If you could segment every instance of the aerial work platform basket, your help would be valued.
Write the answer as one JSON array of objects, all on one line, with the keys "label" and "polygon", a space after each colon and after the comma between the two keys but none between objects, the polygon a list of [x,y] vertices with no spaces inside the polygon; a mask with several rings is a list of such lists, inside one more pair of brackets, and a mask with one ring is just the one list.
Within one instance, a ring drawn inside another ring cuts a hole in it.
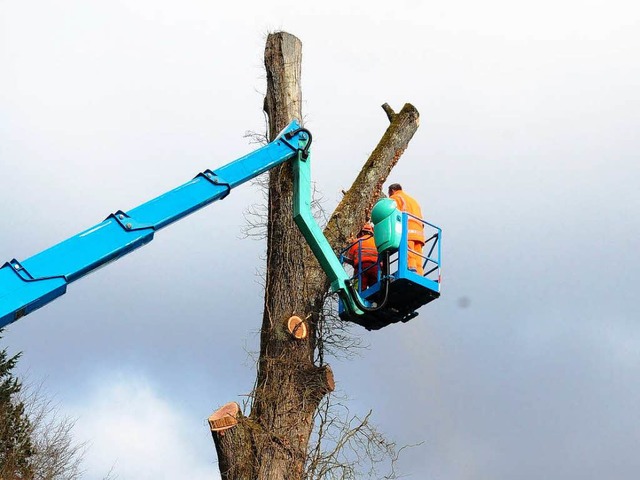
[{"label": "aerial work platform basket", "polygon": [[[363,299],[372,307],[385,303],[381,309],[358,316],[349,314],[340,299],[339,304],[339,315],[343,320],[353,322],[362,326],[369,330],[377,330],[393,323],[409,321],[417,316],[419,308],[440,296],[441,278],[441,243],[442,231],[439,227],[406,212],[402,212],[402,235],[399,249],[389,256],[389,271],[390,280],[387,293],[385,286],[385,259],[380,256],[377,264],[363,268],[362,262],[357,262],[350,279]],[[418,221],[424,226],[425,243],[421,251],[410,250],[408,239],[408,221],[410,217]],[[372,285],[362,285],[368,269],[377,269],[377,281]],[[423,268],[423,274],[409,268],[409,254],[420,260]],[[347,262],[347,253],[354,244],[358,244],[358,255],[360,256],[361,241],[356,241],[341,252],[340,261]]]}]

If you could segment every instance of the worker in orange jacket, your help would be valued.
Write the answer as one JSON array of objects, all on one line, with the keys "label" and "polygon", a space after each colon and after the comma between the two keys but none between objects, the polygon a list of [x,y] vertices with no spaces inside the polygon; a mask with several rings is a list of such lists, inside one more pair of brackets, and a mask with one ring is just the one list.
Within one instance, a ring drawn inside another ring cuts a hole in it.
[{"label": "worker in orange jacket", "polygon": [[358,233],[357,238],[347,252],[346,261],[354,267],[354,274],[357,275],[360,267],[361,265],[362,291],[366,289],[377,282],[379,269],[378,258],[378,254],[373,234],[373,228],[371,224],[367,222]]},{"label": "worker in orange jacket", "polygon": [[[408,218],[408,246],[409,250],[408,257],[408,268],[423,276],[423,264],[422,249],[425,243],[424,226],[422,222],[410,216]],[[415,199],[403,191],[400,184],[394,183],[388,187],[389,197],[396,202],[398,209],[409,214],[422,219],[422,214],[420,206]]]}]

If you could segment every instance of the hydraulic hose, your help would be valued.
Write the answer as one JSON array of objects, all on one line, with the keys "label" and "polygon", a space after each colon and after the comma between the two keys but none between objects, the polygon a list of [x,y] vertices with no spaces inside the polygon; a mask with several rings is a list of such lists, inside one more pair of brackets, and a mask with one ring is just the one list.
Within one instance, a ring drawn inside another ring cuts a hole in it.
[{"label": "hydraulic hose", "polygon": [[385,307],[389,298],[389,289],[391,281],[390,270],[390,253],[385,251],[384,268],[383,277],[382,281],[385,282],[380,290],[384,289],[384,294],[382,302],[374,307],[365,306],[351,280],[345,282],[349,290],[349,293],[358,307],[365,312],[369,313],[379,311]]}]

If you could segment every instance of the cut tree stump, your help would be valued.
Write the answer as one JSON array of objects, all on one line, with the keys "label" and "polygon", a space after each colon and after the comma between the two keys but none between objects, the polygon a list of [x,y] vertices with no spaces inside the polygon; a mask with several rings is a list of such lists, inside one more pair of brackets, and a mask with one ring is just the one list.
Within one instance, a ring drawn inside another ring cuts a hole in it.
[{"label": "cut tree stump", "polygon": [[208,419],[209,425],[212,432],[217,432],[229,429],[238,424],[237,416],[240,410],[239,405],[235,402],[229,402],[214,412]]},{"label": "cut tree stump", "polygon": [[308,330],[306,325],[304,321],[300,317],[296,316],[293,316],[288,319],[287,326],[289,332],[294,338],[299,339],[305,339],[308,334]]}]

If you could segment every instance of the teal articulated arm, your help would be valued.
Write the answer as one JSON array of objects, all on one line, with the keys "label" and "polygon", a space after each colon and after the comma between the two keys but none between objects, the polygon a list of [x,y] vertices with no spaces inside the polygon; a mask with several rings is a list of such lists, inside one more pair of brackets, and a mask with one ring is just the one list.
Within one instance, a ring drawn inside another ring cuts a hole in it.
[{"label": "teal articulated arm", "polygon": [[349,279],[347,274],[317,223],[313,217],[311,209],[311,188],[310,161],[307,151],[300,150],[296,159],[292,160],[294,179],[294,220],[311,249],[330,282],[332,291],[337,292],[351,314],[358,315],[365,314],[358,306],[353,298],[347,283]]}]

